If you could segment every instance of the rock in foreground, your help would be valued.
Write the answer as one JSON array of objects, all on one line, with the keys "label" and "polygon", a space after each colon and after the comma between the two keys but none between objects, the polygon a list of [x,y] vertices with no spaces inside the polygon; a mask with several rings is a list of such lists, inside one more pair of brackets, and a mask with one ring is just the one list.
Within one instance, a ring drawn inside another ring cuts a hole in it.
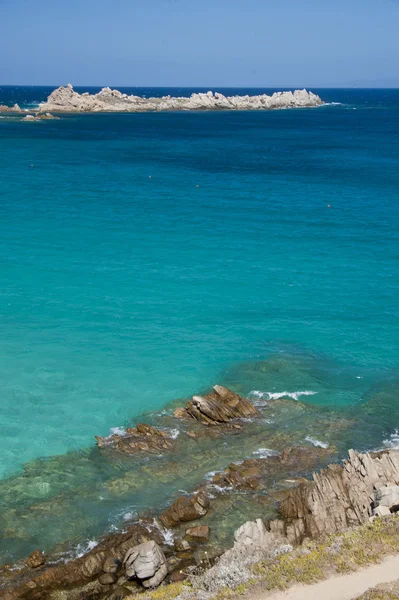
[{"label": "rock in foreground", "polygon": [[313,480],[302,484],[298,487],[287,491],[280,505],[280,511],[283,521],[274,521],[270,523],[271,530],[286,535],[291,543],[301,543],[304,538],[316,538],[324,534],[332,534],[365,523],[373,514],[374,507],[380,504],[394,513],[399,500],[399,452],[394,450],[385,451],[369,454],[362,454],[350,449],[348,459],[341,465],[333,464],[313,476]]},{"label": "rock in foreground", "polygon": [[44,112],[50,111],[61,112],[140,112],[178,110],[264,110],[301,107],[315,107],[324,104],[320,97],[306,90],[301,90],[277,92],[270,96],[265,94],[253,96],[235,96],[227,97],[218,92],[194,93],[189,98],[165,96],[161,98],[145,98],[138,96],[124,94],[117,90],[113,90],[107,87],[96,94],[82,93],[76,93],[70,83],[65,87],[60,87],[53,91],[46,101],[40,105],[39,111]]},{"label": "rock in foreground", "polygon": [[137,577],[145,588],[156,587],[164,580],[168,572],[165,555],[157,544],[151,540],[129,550],[125,556],[124,563],[126,575],[130,578]]}]

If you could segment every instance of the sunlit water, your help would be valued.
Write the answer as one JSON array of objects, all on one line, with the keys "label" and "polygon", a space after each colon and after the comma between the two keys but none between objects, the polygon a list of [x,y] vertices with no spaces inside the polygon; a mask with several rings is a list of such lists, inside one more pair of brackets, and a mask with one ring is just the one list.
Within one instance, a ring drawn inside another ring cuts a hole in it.
[{"label": "sunlit water", "polygon": [[[319,90],[323,99],[335,104],[310,110],[99,115],[64,115],[59,121],[27,123],[12,117],[0,118],[0,315],[3,330],[0,341],[0,430],[1,474],[10,478],[2,484],[3,503],[12,504],[15,484],[22,508],[27,501],[22,492],[30,477],[19,477],[23,463],[80,449],[81,476],[99,477],[89,457],[93,438],[180,397],[203,390],[216,382],[233,384],[244,393],[255,391],[266,397],[287,391],[303,401],[341,410],[381,393],[389,405],[371,417],[378,430],[369,444],[379,445],[399,428],[398,391],[398,305],[399,91]],[[30,105],[44,99],[50,90],[39,88],[0,88],[0,103]],[[26,494],[30,501],[50,494],[42,480],[51,479],[51,460],[28,465],[42,483]],[[95,523],[120,518],[115,497],[105,503],[89,501]],[[278,355],[284,361],[262,375],[254,373],[254,362]],[[28,535],[16,545],[15,556],[43,540]],[[70,514],[83,508],[84,496],[68,504]],[[138,90],[146,94],[177,93],[173,90]],[[59,531],[51,542],[73,534]],[[357,432],[357,443],[364,441],[365,430]]]}]

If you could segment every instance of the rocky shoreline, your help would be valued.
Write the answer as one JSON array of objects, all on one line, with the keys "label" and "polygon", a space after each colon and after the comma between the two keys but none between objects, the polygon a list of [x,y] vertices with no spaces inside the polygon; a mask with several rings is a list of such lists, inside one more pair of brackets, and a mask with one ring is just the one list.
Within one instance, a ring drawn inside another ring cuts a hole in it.
[{"label": "rocky shoreline", "polygon": [[[0,568],[1,597],[7,600],[71,599],[116,600],[161,584],[179,581],[204,568],[208,568],[223,555],[220,565],[229,560],[225,545],[217,535],[221,523],[227,519],[230,528],[245,523],[235,534],[233,552],[242,555],[256,550],[264,552],[300,544],[304,541],[366,522],[370,517],[394,512],[399,499],[399,452],[391,450],[373,454],[362,454],[351,451],[343,466],[334,463],[307,480],[313,471],[339,458],[336,446],[287,445],[288,437],[281,433],[273,439],[276,450],[261,448],[259,454],[246,459],[245,442],[265,430],[268,415],[285,420],[295,413],[297,428],[301,429],[300,419],[307,413],[306,407],[291,399],[281,398],[259,408],[250,400],[222,386],[215,386],[209,394],[193,397],[185,406],[176,406],[173,415],[161,415],[156,426],[143,423],[106,437],[97,438],[98,451],[106,461],[129,460],[137,469],[121,480],[112,482],[112,486],[129,493],[149,481],[173,477],[177,482],[184,468],[196,469],[196,453],[206,456],[213,447],[216,452],[209,455],[217,468],[218,447],[242,447],[242,459],[225,464],[223,468],[209,473],[189,492],[177,494],[178,482],[168,505],[142,515],[121,531],[103,536],[94,548],[74,559],[65,561],[54,551],[45,555],[39,547],[27,559]],[[340,424],[327,413],[321,412],[318,419],[326,431],[333,427],[338,431],[348,426],[348,421]],[[178,424],[179,436],[172,434],[171,423]],[[58,497],[55,504],[50,503],[45,511],[57,510]],[[181,464],[176,461],[182,452],[187,458]],[[160,456],[165,458],[165,466],[159,465]]]},{"label": "rocky shoreline", "polygon": [[296,90],[292,92],[277,92],[270,96],[266,94],[251,96],[225,96],[219,92],[195,93],[188,97],[173,97],[169,96],[148,98],[125,94],[107,87],[96,94],[83,93],[79,95],[70,84],[58,88],[51,93],[47,100],[39,105],[38,114],[52,112],[58,113],[63,112],[151,112],[174,111],[229,110],[266,110],[292,108],[315,107],[324,104],[320,97],[306,90]]}]

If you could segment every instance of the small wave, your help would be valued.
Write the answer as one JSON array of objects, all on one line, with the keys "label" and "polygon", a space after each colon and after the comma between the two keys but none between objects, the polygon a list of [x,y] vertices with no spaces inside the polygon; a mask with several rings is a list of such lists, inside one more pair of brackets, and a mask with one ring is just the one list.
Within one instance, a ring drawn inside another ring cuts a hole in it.
[{"label": "small wave", "polygon": [[205,480],[209,481],[213,479],[214,476],[221,472],[222,471],[211,471],[205,474]]},{"label": "small wave", "polygon": [[233,490],[233,486],[229,486],[223,487],[216,484],[212,484],[212,485],[208,486],[213,489],[218,493],[220,493],[222,494]]},{"label": "small wave", "polygon": [[273,456],[277,456],[278,454],[277,452],[267,448],[260,448],[252,453],[254,454],[253,455],[258,457],[259,458],[267,458]]},{"label": "small wave", "polygon": [[94,540],[88,540],[88,541],[80,543],[76,548],[75,550],[76,558],[80,558],[89,552],[93,549],[98,545],[98,542]]},{"label": "small wave", "polygon": [[180,430],[178,429],[172,429],[164,428],[163,431],[168,434],[171,438],[175,440],[180,434]]},{"label": "small wave", "polygon": [[326,449],[329,447],[329,444],[316,439],[311,436],[306,436],[305,440],[312,444],[316,447],[318,447]]},{"label": "small wave", "polygon": [[173,546],[175,540],[173,531],[162,526],[162,524],[156,519],[154,519],[153,522],[154,526],[156,527],[163,537],[166,545],[171,546]]},{"label": "small wave", "polygon": [[312,396],[318,393],[313,391],[308,390],[292,392],[286,392],[288,391],[280,392],[263,392],[256,390],[252,390],[249,395],[250,397],[255,399],[254,404],[257,406],[264,406],[268,401],[272,400],[276,400],[288,397],[298,401],[301,396]]},{"label": "small wave", "polygon": [[383,448],[388,449],[399,449],[399,430],[395,429],[393,433],[389,436],[389,438],[383,441]]},{"label": "small wave", "polygon": [[118,435],[123,436],[127,435],[125,428],[121,427],[115,427],[110,429],[110,435]]}]

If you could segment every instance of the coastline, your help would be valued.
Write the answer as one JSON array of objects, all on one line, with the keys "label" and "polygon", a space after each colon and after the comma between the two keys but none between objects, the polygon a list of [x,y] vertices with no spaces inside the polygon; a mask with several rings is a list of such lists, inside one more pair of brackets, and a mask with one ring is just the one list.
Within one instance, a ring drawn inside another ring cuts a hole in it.
[{"label": "coastline", "polygon": [[[60,549],[50,552],[42,559],[41,549],[36,549],[31,558],[18,562],[10,569],[7,565],[0,569],[2,586],[7,598],[35,598],[35,586],[52,593],[75,582],[78,590],[87,585],[100,585],[99,599],[117,582],[108,578],[108,588],[101,592],[104,559],[110,556],[121,561],[128,548],[152,541],[160,547],[167,558],[167,580],[173,582],[181,571],[202,568],[224,553],[231,544],[233,531],[246,520],[261,516],[270,522],[271,531],[295,546],[303,541],[302,527],[282,530],[276,519],[281,512],[285,497],[291,507],[290,495],[313,471],[343,457],[343,449],[339,450],[340,436],[344,437],[358,424],[346,414],[338,422],[335,413],[304,404],[282,393],[266,401],[248,400],[220,386],[216,386],[212,392],[204,396],[195,396],[183,407],[179,401],[171,414],[158,414],[151,425],[144,424],[116,432],[104,438],[97,438],[98,449],[94,451],[107,463],[125,461],[135,469],[121,478],[110,480],[109,490],[116,495],[130,494],[135,490],[163,481],[172,484],[164,510],[144,510],[138,519],[130,515],[121,531],[107,534],[80,551],[78,555],[65,560]],[[36,516],[43,510],[46,516],[55,511],[59,520],[60,495],[35,507]],[[272,448],[260,447],[272,415],[275,423],[280,423],[273,436],[267,435]],[[306,445],[310,423],[318,428],[317,435],[329,440],[329,445],[316,439]],[[182,477],[191,484],[180,497]],[[291,420],[296,428],[291,432],[284,431]],[[357,454],[352,454],[350,459],[355,466]],[[29,561],[38,559],[38,564],[32,567]],[[356,524],[364,522],[367,511]]]}]

